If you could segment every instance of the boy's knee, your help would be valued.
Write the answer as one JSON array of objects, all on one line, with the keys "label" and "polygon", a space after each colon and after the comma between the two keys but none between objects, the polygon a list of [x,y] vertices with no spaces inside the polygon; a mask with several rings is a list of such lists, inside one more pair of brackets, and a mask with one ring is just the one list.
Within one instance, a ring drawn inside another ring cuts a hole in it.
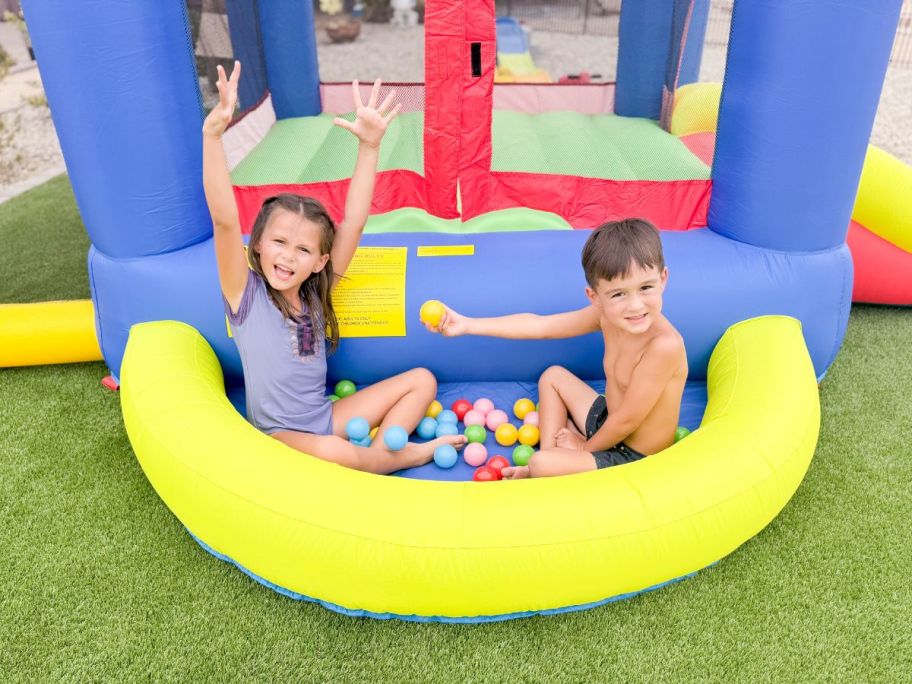
[{"label": "boy's knee", "polygon": [[557,365],[552,365],[545,370],[540,377],[539,382],[539,387],[555,384],[558,380],[568,372],[564,367]]}]

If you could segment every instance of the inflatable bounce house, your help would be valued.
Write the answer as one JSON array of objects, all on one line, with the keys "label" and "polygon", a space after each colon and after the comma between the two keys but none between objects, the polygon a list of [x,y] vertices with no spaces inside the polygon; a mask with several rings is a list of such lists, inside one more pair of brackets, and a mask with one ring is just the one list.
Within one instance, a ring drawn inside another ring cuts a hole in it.
[{"label": "inflatable bounce house", "polygon": [[[338,302],[344,340],[330,360],[330,384],[343,377],[362,385],[419,365],[436,373],[441,402],[489,395],[501,406],[535,393],[535,381],[548,366],[560,363],[595,384],[603,377],[601,337],[527,341],[432,336],[417,320],[421,302],[436,297],[468,315],[561,311],[586,305],[579,252],[591,228],[616,217],[643,216],[660,227],[670,274],[664,312],[685,337],[691,374],[680,415],[693,434],[664,451],[632,464],[574,476],[489,484],[467,481],[470,468],[425,466],[387,478],[346,469],[292,450],[256,430],[244,420],[242,367],[225,323],[201,178],[201,100],[183,2],[76,3],[46,0],[25,5],[37,58],[78,203],[92,242],[89,267],[98,338],[107,365],[119,380],[125,425],[140,465],[163,501],[203,548],[281,593],[351,615],[420,620],[479,622],[588,608],[667,584],[715,563],[763,529],[787,503],[804,476],[816,446],[819,424],[818,384],[839,351],[851,304],[853,266],[846,235],[900,8],[900,0],[740,0],[735,6],[711,168],[673,131],[677,93],[698,74],[707,1],[647,0],[622,4],[616,84],[494,84],[496,49],[493,1],[426,2],[424,84],[395,84],[406,107],[385,138],[372,217]],[[245,68],[240,95],[246,110],[226,136],[238,207],[246,230],[264,199],[284,189],[316,196],[338,217],[355,156],[355,140],[330,122],[351,109],[350,85],[319,82],[311,0],[227,0],[233,45]]]}]

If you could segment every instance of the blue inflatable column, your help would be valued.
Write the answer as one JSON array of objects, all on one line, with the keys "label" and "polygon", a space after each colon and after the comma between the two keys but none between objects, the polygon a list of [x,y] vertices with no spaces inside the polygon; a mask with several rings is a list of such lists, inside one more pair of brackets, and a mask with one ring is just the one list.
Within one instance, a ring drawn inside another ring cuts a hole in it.
[{"label": "blue inflatable column", "polygon": [[615,101],[615,113],[621,116],[659,119],[662,106],[662,94],[669,58],[675,0],[638,0],[623,2],[621,6]]},{"label": "blue inflatable column", "polygon": [[312,0],[270,0],[259,3],[260,26],[265,55],[267,76],[275,112],[278,119],[319,115],[322,110],[319,86],[320,82],[318,65]]},{"label": "blue inflatable column", "polygon": [[838,247],[844,243],[859,179],[898,20],[901,0],[803,0],[767,0],[736,3],[732,22],[725,83],[721,101],[708,224],[711,229],[734,240],[782,251],[815,251]]},{"label": "blue inflatable column", "polygon": [[197,77],[184,3],[137,0],[123,2],[52,0],[28,1],[23,4],[34,50],[68,172],[87,231],[96,249],[113,258],[131,258],[173,251],[210,237],[211,225],[202,189],[200,135],[202,116]]}]

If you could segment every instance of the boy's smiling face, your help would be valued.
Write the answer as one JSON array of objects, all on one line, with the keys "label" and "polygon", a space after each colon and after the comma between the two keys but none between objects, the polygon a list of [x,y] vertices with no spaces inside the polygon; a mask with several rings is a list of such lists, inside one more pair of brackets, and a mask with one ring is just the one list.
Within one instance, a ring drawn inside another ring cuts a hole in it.
[{"label": "boy's smiling face", "polygon": [[653,267],[644,268],[633,262],[626,276],[619,276],[610,280],[598,279],[596,289],[587,287],[586,292],[589,299],[599,312],[601,318],[620,330],[632,334],[640,334],[646,332],[662,312],[662,296],[668,276],[667,268],[660,269]]}]

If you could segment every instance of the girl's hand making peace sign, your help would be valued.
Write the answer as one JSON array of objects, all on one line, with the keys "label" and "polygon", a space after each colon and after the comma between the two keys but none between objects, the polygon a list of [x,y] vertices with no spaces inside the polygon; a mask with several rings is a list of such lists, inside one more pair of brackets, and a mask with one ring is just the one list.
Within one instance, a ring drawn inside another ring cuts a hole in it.
[{"label": "girl's hand making peace sign", "polygon": [[381,84],[381,80],[377,79],[373,85],[368,103],[364,105],[360,98],[359,85],[357,80],[352,83],[356,117],[355,121],[351,122],[338,117],[334,119],[334,124],[350,131],[358,138],[361,143],[370,147],[378,148],[389,123],[401,110],[401,104],[392,105],[395,94],[395,90],[390,91],[378,108],[377,103]]}]

